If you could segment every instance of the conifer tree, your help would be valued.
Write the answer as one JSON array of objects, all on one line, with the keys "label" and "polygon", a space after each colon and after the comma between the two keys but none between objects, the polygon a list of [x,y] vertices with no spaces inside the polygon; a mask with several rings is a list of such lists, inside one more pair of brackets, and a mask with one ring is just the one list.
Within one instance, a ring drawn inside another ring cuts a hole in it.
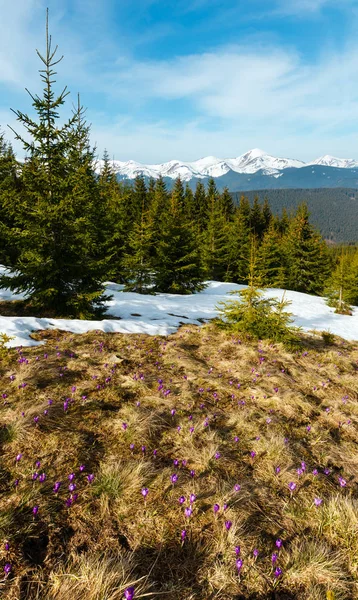
[{"label": "conifer tree", "polygon": [[215,181],[211,178],[208,183],[207,198],[207,223],[206,228],[202,235],[202,252],[205,271],[208,279],[220,281],[224,280],[228,270],[229,260],[229,225],[225,217],[219,194],[216,187]]},{"label": "conifer tree", "polygon": [[358,304],[358,261],[356,257],[351,257],[343,247],[340,255],[330,278],[326,291],[328,297],[327,300],[328,305],[335,307],[337,313],[344,314],[352,314],[350,304]]},{"label": "conifer tree", "polygon": [[184,210],[188,220],[193,223],[195,219],[194,208],[194,196],[193,192],[188,183],[186,183],[184,197]]},{"label": "conifer tree", "polygon": [[[20,234],[19,254],[14,265],[13,277],[0,276],[0,285],[29,294],[32,305],[61,315],[85,317],[103,311],[103,288],[97,265],[94,264],[92,250],[94,241],[91,219],[85,207],[89,192],[88,188],[80,190],[76,182],[76,176],[87,182],[87,151],[82,167],[74,159],[74,140],[85,147],[87,143],[74,133],[79,124],[77,112],[62,128],[57,124],[58,111],[68,93],[65,88],[56,99],[53,89],[54,66],[63,59],[54,60],[57,49],[51,51],[51,38],[48,34],[48,13],[46,27],[46,53],[44,58],[37,50],[38,55],[45,66],[40,72],[44,87],[43,97],[30,95],[33,101],[33,106],[38,116],[38,123],[20,111],[14,111],[19,122],[23,124],[31,138],[29,143],[14,131],[16,138],[22,141],[24,148],[29,154],[22,168],[22,183],[21,202],[17,218],[17,229]],[[82,153],[79,149],[77,159]]]},{"label": "conifer tree", "polygon": [[260,261],[258,254],[258,243],[254,235],[250,235],[250,251],[248,269],[248,285],[245,289],[229,292],[233,295],[238,295],[240,299],[223,302],[219,302],[217,309],[221,318],[218,322],[219,327],[247,334],[255,338],[279,341],[292,345],[297,344],[297,328],[292,328],[292,315],[285,310],[289,303],[284,299],[284,295],[280,301],[274,298],[264,298],[263,293],[259,267]]},{"label": "conifer tree", "polygon": [[124,277],[121,268],[121,261],[123,257],[127,235],[125,216],[125,211],[122,205],[122,191],[109,157],[108,153],[105,149],[103,156],[102,167],[100,171],[97,184],[98,188],[98,202],[97,219],[98,229],[102,231],[103,238],[101,240],[107,260],[106,265],[107,274],[105,279],[123,283]]},{"label": "conifer tree", "polygon": [[254,202],[250,212],[250,220],[251,230],[253,234],[257,237],[260,242],[263,235],[265,224],[262,213],[261,205],[257,196],[254,198]]},{"label": "conifer tree", "polygon": [[198,232],[202,233],[206,226],[208,217],[207,202],[205,187],[201,181],[197,181],[194,197],[194,218],[197,225]]},{"label": "conifer tree", "polygon": [[225,186],[223,191],[220,195],[220,201],[223,213],[227,221],[231,221],[233,217],[235,212],[235,208],[232,197],[227,187]]},{"label": "conifer tree", "polygon": [[136,192],[142,201],[140,216],[140,220],[135,223],[128,237],[127,251],[125,253],[122,262],[122,266],[126,282],[125,287],[125,291],[131,291],[143,294],[153,293],[153,282],[154,278],[153,267],[153,252],[152,248],[153,242],[153,233],[154,229],[153,224],[147,204],[147,192],[145,186],[144,179],[137,182],[137,188]]},{"label": "conifer tree", "polygon": [[[186,217],[184,207],[184,188],[179,177],[175,183],[170,199],[168,210],[164,210],[160,222],[160,228],[155,249],[154,275],[155,291],[183,294],[187,294],[202,290],[205,287],[203,281],[204,276],[199,253],[192,226]],[[162,183],[157,190],[162,192]],[[161,199],[157,199],[159,204]]]},{"label": "conifer tree", "polygon": [[262,209],[263,230],[264,234],[268,229],[270,225],[273,215],[268,201],[265,197],[264,202]]},{"label": "conifer tree", "polygon": [[285,243],[286,247],[288,265],[287,287],[294,290],[309,293],[319,294],[325,286],[330,270],[327,246],[318,233],[309,222],[309,215],[307,206],[304,202],[298,208],[295,216],[290,222],[288,231]]},{"label": "conifer tree", "polygon": [[282,238],[273,221],[271,223],[263,238],[262,242],[258,250],[259,265],[258,266],[258,272],[265,287],[284,287],[286,282],[286,260]]},{"label": "conifer tree", "polygon": [[230,281],[243,284],[248,282],[248,270],[250,250],[250,230],[248,222],[245,216],[239,208],[237,208],[232,222],[229,226],[228,243],[228,261],[227,270],[225,276],[225,281]]},{"label": "conifer tree", "polygon": [[16,247],[18,239],[15,227],[16,223],[16,204],[20,194],[21,184],[15,157],[11,144],[5,141],[4,133],[0,131],[0,263],[9,267],[14,263],[17,253]]}]

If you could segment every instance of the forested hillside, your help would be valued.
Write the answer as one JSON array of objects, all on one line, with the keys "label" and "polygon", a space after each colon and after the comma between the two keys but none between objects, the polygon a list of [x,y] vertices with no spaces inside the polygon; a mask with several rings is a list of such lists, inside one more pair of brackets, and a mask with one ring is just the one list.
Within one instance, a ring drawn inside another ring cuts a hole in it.
[{"label": "forested hillside", "polygon": [[241,192],[233,192],[232,197],[237,204],[242,194],[249,199],[251,204],[256,196],[261,200],[268,199],[272,212],[276,215],[281,213],[283,207],[288,211],[295,210],[303,200],[307,203],[312,223],[321,233],[325,239],[337,243],[347,243],[358,242],[358,188],[325,188],[321,189],[287,189],[257,190]]}]

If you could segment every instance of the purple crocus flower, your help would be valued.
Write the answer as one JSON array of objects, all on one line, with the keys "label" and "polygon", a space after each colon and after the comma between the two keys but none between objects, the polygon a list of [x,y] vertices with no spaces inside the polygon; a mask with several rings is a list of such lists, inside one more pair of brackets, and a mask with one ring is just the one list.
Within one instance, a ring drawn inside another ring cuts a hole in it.
[{"label": "purple crocus flower", "polygon": [[185,496],[181,495],[183,496],[180,496],[178,500],[179,504],[183,504],[184,503],[186,499]]},{"label": "purple crocus flower", "polygon": [[10,544],[7,542],[4,544],[5,550],[6,551],[8,552],[10,549]]},{"label": "purple crocus flower", "polygon": [[193,479],[195,476],[195,470],[190,470],[190,475]]},{"label": "purple crocus flower", "polygon": [[216,514],[220,509],[220,507],[218,503],[215,503],[213,507],[214,514]]},{"label": "purple crocus flower", "polygon": [[271,560],[272,564],[273,564],[277,561],[278,555],[277,553],[272,553]]},{"label": "purple crocus flower", "polygon": [[39,506],[37,505],[35,505],[32,510],[32,513],[36,516],[38,514]]},{"label": "purple crocus flower", "polygon": [[281,470],[280,466],[276,466],[275,469],[275,473],[278,474],[279,474]]},{"label": "purple crocus flower", "polygon": [[314,500],[315,507],[316,505],[317,507],[321,505],[323,500],[321,498],[317,497],[315,497]]},{"label": "purple crocus flower", "polygon": [[81,464],[79,467],[79,471],[81,472],[85,471],[86,468],[84,464]]},{"label": "purple crocus flower", "polygon": [[71,482],[75,479],[75,475],[76,474],[72,473],[68,475],[68,480]]},{"label": "purple crocus flower", "polygon": [[47,474],[43,473],[39,476],[39,481],[42,482],[44,482],[46,479],[46,475]]},{"label": "purple crocus flower", "polygon": [[16,462],[19,462],[22,458],[23,455],[20,453],[16,456]]},{"label": "purple crocus flower", "polygon": [[77,486],[75,485],[77,484],[71,483],[70,484],[68,487],[68,488],[70,492],[74,492]]},{"label": "purple crocus flower", "polygon": [[53,492],[56,494],[57,494],[61,485],[61,482],[60,481],[56,481],[53,488]]},{"label": "purple crocus flower", "polygon": [[173,465],[176,467],[178,467],[179,462],[178,459],[174,459],[173,461]]},{"label": "purple crocus flower", "polygon": [[236,562],[236,567],[238,571],[239,574],[243,565],[243,560],[241,559],[237,559]]},{"label": "purple crocus flower", "polygon": [[124,422],[123,421],[122,426],[123,430],[126,430],[128,428],[128,424]]},{"label": "purple crocus flower", "polygon": [[255,451],[251,451],[250,454],[251,458],[254,458],[256,456],[256,452]]},{"label": "purple crocus flower", "polygon": [[256,559],[259,554],[258,548],[257,550],[256,547],[253,551],[253,555]]},{"label": "purple crocus flower", "polygon": [[32,475],[32,480],[35,481],[38,477],[39,474],[36,472],[35,471]]},{"label": "purple crocus flower", "polygon": [[281,548],[283,543],[282,540],[283,539],[278,538],[275,542],[275,544],[277,548]]},{"label": "purple crocus flower", "polygon": [[226,520],[225,523],[225,527],[228,532],[230,530],[232,526],[232,522],[230,520]]},{"label": "purple crocus flower", "polygon": [[10,573],[12,569],[12,567],[11,563],[7,562],[6,564],[5,562],[4,568],[5,576],[8,576]]},{"label": "purple crocus flower", "polygon": [[189,518],[193,515],[192,514],[193,511],[191,507],[186,507],[184,512],[186,517]]},{"label": "purple crocus flower", "polygon": [[135,590],[134,586],[130,586],[132,587],[128,587],[124,592],[124,596],[125,600],[134,600]]},{"label": "purple crocus flower", "polygon": [[277,578],[281,576],[282,574],[282,569],[279,567],[277,567],[274,572],[275,579],[276,578]]},{"label": "purple crocus flower", "polygon": [[94,474],[89,474],[88,476],[87,474],[87,479],[89,483],[92,483],[94,480]]},{"label": "purple crocus flower", "polygon": [[146,498],[147,494],[148,496],[149,490],[148,488],[147,488],[142,488],[141,492],[144,498]]},{"label": "purple crocus flower", "polygon": [[316,476],[318,475],[318,471],[316,467],[315,469],[313,469],[312,473],[315,477]]},{"label": "purple crocus flower", "polygon": [[146,450],[146,446],[144,445],[142,445],[141,448],[142,453],[145,454]]},{"label": "purple crocus flower", "polygon": [[190,504],[193,504],[194,503],[196,499],[196,496],[193,492],[190,496]]},{"label": "purple crocus flower", "polygon": [[234,486],[234,490],[237,492],[239,492],[241,488],[240,484],[235,484]]},{"label": "purple crocus flower", "polygon": [[296,489],[297,485],[295,482],[290,482],[288,486],[291,492],[292,492]]},{"label": "purple crocus flower", "polygon": [[218,459],[216,460],[220,459],[221,455],[219,452],[216,452],[215,455],[215,459]]},{"label": "purple crocus flower", "polygon": [[187,536],[187,532],[185,529],[181,531],[181,538],[183,542]]},{"label": "purple crocus flower", "polygon": [[235,552],[236,556],[239,556],[241,551],[241,550],[240,546],[236,546],[235,548]]},{"label": "purple crocus flower", "polygon": [[171,478],[170,478],[173,485],[176,483],[178,479],[178,475],[175,473],[171,475]]},{"label": "purple crocus flower", "polygon": [[345,479],[343,477],[339,476],[338,479],[341,487],[345,487],[347,483]]}]

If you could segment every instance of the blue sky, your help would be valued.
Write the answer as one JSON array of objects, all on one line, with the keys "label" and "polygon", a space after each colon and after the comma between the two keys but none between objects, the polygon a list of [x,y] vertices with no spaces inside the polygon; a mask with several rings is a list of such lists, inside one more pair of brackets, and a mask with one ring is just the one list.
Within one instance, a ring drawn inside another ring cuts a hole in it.
[{"label": "blue sky", "polygon": [[[24,87],[32,93],[41,93],[40,62],[35,49],[44,50],[46,5],[50,11],[50,32],[64,59],[59,65],[55,90],[59,93],[66,84],[71,93],[61,112],[63,119],[67,118],[78,91],[91,125],[91,139],[101,157],[105,147],[115,159],[154,163],[175,159],[194,160],[204,156],[235,157],[256,146],[274,155],[310,161],[324,154],[348,158],[358,158],[358,0],[105,0],[101,2],[90,0],[0,0],[0,125],[9,140],[14,140],[7,123],[21,132],[10,107],[32,115],[31,100]],[[21,145],[16,141],[13,146],[20,157],[24,154]]]}]

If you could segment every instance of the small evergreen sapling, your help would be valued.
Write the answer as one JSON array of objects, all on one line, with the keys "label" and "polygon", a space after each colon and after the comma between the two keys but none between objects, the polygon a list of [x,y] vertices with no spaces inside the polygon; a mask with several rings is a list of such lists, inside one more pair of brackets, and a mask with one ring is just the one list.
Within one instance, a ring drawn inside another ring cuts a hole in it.
[{"label": "small evergreen sapling", "polygon": [[219,327],[237,332],[245,333],[257,339],[267,339],[292,345],[298,342],[297,334],[298,328],[291,326],[293,316],[285,310],[290,303],[285,298],[285,293],[280,300],[273,298],[265,298],[260,287],[260,278],[257,274],[257,240],[252,236],[251,241],[249,269],[248,287],[242,290],[229,292],[230,294],[240,296],[240,300],[232,300],[225,302],[219,302],[217,309],[220,316],[218,323]]}]

